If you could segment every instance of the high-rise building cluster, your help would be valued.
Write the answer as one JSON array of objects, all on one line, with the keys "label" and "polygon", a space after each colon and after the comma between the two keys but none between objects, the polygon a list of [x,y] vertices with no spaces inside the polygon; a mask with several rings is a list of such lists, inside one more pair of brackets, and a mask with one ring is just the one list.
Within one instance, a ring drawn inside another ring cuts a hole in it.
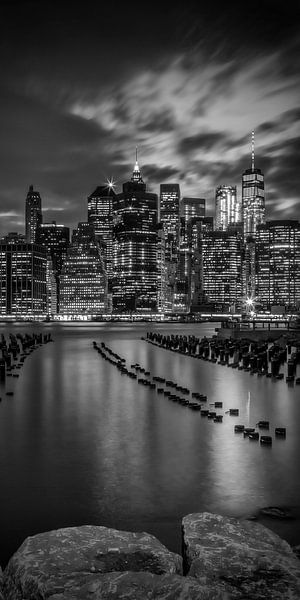
[{"label": "high-rise building cluster", "polygon": [[242,195],[239,199],[236,186],[227,183],[216,188],[215,203],[215,218],[206,214],[206,200],[200,197],[181,197],[179,183],[164,183],[160,185],[160,195],[148,192],[140,170],[137,155],[131,179],[123,184],[122,193],[115,193],[113,184],[97,187],[87,198],[87,222],[80,222],[70,238],[69,227],[55,223],[43,223],[41,195],[30,185],[25,204],[25,235],[11,232],[0,240],[0,316],[16,318],[99,318],[103,315],[164,314],[241,311],[245,305],[265,311],[280,306],[282,311],[294,311],[300,309],[300,223],[296,220],[265,220],[264,175],[254,164],[254,140],[252,140],[251,167],[242,173]]}]

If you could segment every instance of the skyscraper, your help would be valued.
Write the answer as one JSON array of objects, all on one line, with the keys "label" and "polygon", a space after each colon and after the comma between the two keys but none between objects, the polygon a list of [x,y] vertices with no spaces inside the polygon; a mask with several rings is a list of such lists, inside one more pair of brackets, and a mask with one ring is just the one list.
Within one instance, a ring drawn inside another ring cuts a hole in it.
[{"label": "skyscraper", "polygon": [[265,208],[264,185],[264,176],[260,169],[255,168],[254,139],[254,132],[252,132],[252,142],[251,165],[251,169],[246,169],[242,176],[242,217],[244,225],[244,237],[250,236],[255,237],[257,228],[257,226],[265,221]]},{"label": "skyscraper", "polygon": [[102,259],[99,248],[99,244],[95,237],[93,226],[88,223],[84,222],[78,224],[78,228],[73,231],[72,242],[68,249],[67,256],[62,268],[60,279],[60,314],[67,316],[95,316],[103,313],[106,309],[106,278]]},{"label": "skyscraper", "polygon": [[162,223],[166,236],[172,236],[173,241],[178,244],[179,232],[180,204],[180,185],[176,183],[174,184],[160,184],[160,189],[159,221]]},{"label": "skyscraper", "polygon": [[168,303],[168,290],[167,271],[165,257],[165,234],[162,225],[158,223],[157,230],[157,276],[158,280],[157,285],[157,310],[162,313],[171,312],[172,308]]},{"label": "skyscraper", "polygon": [[26,239],[27,243],[34,243],[36,240],[36,235],[37,229],[42,222],[42,218],[41,199],[40,195],[38,191],[34,191],[33,186],[34,185],[30,185],[28,193],[26,198],[25,209],[25,231]]},{"label": "skyscraper", "polygon": [[178,183],[171,184],[160,184],[159,219],[165,234],[165,257],[167,284],[167,296],[166,301],[170,311],[174,308],[174,298],[177,275],[179,252],[180,218],[180,188]]},{"label": "skyscraper", "polygon": [[48,313],[46,281],[47,258],[45,249],[35,244],[19,243],[5,243],[0,245],[0,314],[15,317],[45,317]]},{"label": "skyscraper", "polygon": [[189,224],[191,243],[192,254],[190,284],[190,292],[191,310],[196,309],[205,302],[205,295],[203,287],[203,236],[213,233],[213,217],[205,217],[201,218],[197,217],[190,220]]},{"label": "skyscraper", "polygon": [[37,230],[36,235],[37,243],[45,247],[47,251],[47,254],[51,256],[54,271],[59,275],[61,271],[63,263],[66,257],[68,248],[70,241],[70,232],[68,227],[56,223],[56,221],[52,221],[52,223],[42,223]]},{"label": "skyscraper", "polygon": [[117,195],[114,204],[113,255],[113,275],[112,284],[114,312],[157,311],[158,278],[157,251],[157,209],[158,200],[157,195],[146,191],[146,185],[143,181],[136,156],[136,160],[131,180],[123,184],[123,192]]},{"label": "skyscraper", "polygon": [[[70,235],[69,228],[63,225],[57,224],[55,220],[51,223],[46,223],[42,224],[37,228],[36,235],[36,239],[37,243],[43,246],[46,250],[48,258],[47,276],[48,288],[50,289],[51,303],[51,313],[53,314],[59,311],[60,283],[60,276],[63,265],[67,255],[67,250],[69,246],[69,241]],[[55,312],[53,309],[54,305],[53,277],[54,278],[56,287],[55,295],[57,304]]]},{"label": "skyscraper", "polygon": [[205,199],[185,197],[180,201],[180,219],[179,240],[178,257],[176,277],[176,282],[174,296],[174,312],[189,312],[191,301],[191,288],[194,260],[194,255],[195,247],[193,247],[193,224],[200,219],[202,222],[205,217]]},{"label": "skyscraper", "polygon": [[215,206],[215,230],[221,230],[226,231],[228,227],[233,224],[241,221],[241,207],[237,197],[237,191],[236,186],[221,185],[216,189]]},{"label": "skyscraper", "polygon": [[257,293],[258,299],[265,309],[269,309],[273,305],[281,305],[289,309],[294,309],[299,308],[300,304],[300,223],[296,220],[274,220],[258,226],[257,231]]},{"label": "skyscraper", "polygon": [[113,215],[113,203],[116,197],[112,184],[106,186],[98,186],[92,194],[88,198],[88,222],[94,226],[95,234],[97,239],[100,243],[108,278],[108,284],[110,289],[112,273],[112,259]]}]

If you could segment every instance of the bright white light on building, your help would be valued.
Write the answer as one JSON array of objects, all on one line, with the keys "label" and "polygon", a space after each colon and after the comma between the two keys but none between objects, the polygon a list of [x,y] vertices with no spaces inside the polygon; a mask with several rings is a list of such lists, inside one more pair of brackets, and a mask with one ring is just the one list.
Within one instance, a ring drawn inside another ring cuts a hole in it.
[{"label": "bright white light on building", "polygon": [[107,178],[106,183],[108,188],[113,190],[113,192],[117,184],[115,180],[114,180],[112,176],[111,178]]}]

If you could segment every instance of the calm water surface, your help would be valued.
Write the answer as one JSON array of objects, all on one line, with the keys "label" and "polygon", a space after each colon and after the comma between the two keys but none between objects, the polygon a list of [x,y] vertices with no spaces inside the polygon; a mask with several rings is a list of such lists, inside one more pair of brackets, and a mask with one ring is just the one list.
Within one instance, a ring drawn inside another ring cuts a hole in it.
[{"label": "calm water surface", "polygon": [[[268,505],[289,506],[300,517],[300,399],[299,388],[268,379],[169,352],[146,343],[140,339],[150,328],[169,333],[195,334],[201,337],[213,335],[216,323],[194,325],[168,324],[32,325],[3,325],[0,330],[7,336],[11,332],[51,331],[54,342],[38,349],[27,358],[18,379],[8,378],[0,391],[2,398],[0,406],[0,564],[4,565],[26,536],[55,528],[83,524],[99,524],[131,531],[145,530],[159,537],[171,550],[180,551],[180,520],[184,514],[206,510],[226,515],[247,516]],[[119,373],[115,367],[102,359],[92,347],[92,340],[104,342],[126,359],[127,367],[137,361],[154,375],[164,376],[208,396],[208,402],[223,401],[223,409],[240,408],[239,418],[224,415],[223,424],[213,423],[193,411],[172,402]],[[233,433],[234,423],[252,424],[265,419],[271,422],[271,435],[275,426],[287,426],[286,440],[273,439],[273,447],[265,447]],[[292,522],[263,521],[293,544],[300,543],[299,519]],[[5,396],[5,390],[14,390],[14,397]]]}]

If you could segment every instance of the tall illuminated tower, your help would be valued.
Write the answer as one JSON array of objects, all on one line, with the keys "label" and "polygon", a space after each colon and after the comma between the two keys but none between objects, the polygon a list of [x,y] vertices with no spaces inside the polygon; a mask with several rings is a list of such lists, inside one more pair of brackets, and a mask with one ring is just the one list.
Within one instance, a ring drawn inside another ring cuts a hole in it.
[{"label": "tall illuminated tower", "polygon": [[166,297],[166,305],[169,311],[175,310],[175,290],[177,278],[177,273],[179,253],[180,221],[180,186],[176,183],[169,184],[160,184],[159,219],[165,235],[165,260],[167,276]]},{"label": "tall illuminated tower", "polygon": [[160,195],[159,218],[165,232],[166,236],[176,244],[178,245],[179,235],[180,206],[180,185],[176,183],[174,184],[160,184]]},{"label": "tall illuminated tower", "polygon": [[245,170],[242,176],[242,215],[244,226],[244,235],[245,239],[249,236],[256,237],[257,226],[265,222],[265,205],[264,182],[264,176],[260,169],[255,168],[254,135],[254,131],[252,133],[251,168]]},{"label": "tall illuminated tower", "polygon": [[113,188],[113,184],[110,183],[105,186],[98,186],[92,194],[88,198],[88,222],[91,223],[94,227],[96,238],[100,243],[101,250],[103,254],[104,262],[108,278],[109,289],[112,275],[112,247],[113,225],[113,205],[116,195]]},{"label": "tall illuminated tower", "polygon": [[180,222],[179,237],[178,260],[176,278],[176,283],[174,297],[174,312],[186,312],[190,309],[191,295],[191,282],[194,259],[194,252],[192,238],[192,223],[205,218],[205,199],[187,197],[183,197],[180,202]]},{"label": "tall illuminated tower", "polygon": [[[51,223],[43,223],[38,227],[36,235],[36,242],[45,248],[47,253],[48,258],[50,258],[52,264],[53,274],[55,279],[56,289],[57,312],[59,312],[60,281],[61,270],[67,255],[67,250],[69,246],[69,241],[70,235],[69,228],[63,225],[57,224],[55,220]],[[52,280],[51,285],[52,287]]]},{"label": "tall illuminated tower", "polygon": [[215,206],[215,229],[220,230],[227,231],[228,226],[241,221],[241,207],[237,197],[237,191],[236,186],[225,185],[221,185],[216,189]]},{"label": "tall illuminated tower", "polygon": [[146,185],[142,178],[136,155],[136,160],[131,180],[123,184],[123,192],[117,195],[114,204],[113,255],[113,276],[112,281],[113,303],[114,313],[144,311],[157,311],[158,283],[157,246],[157,216],[158,200],[157,195],[146,191]]},{"label": "tall illuminated tower", "polygon": [[30,185],[29,190],[27,194],[25,208],[25,231],[26,239],[27,243],[34,243],[36,240],[36,235],[37,229],[42,222],[42,218],[41,199],[39,192],[33,190],[33,185]]},{"label": "tall illuminated tower", "polygon": [[54,272],[60,275],[63,263],[66,257],[70,236],[69,228],[63,225],[55,223],[57,222],[52,220],[52,223],[45,223],[41,224],[37,231],[36,239],[37,243],[45,247],[49,256],[50,254],[53,264]]}]

